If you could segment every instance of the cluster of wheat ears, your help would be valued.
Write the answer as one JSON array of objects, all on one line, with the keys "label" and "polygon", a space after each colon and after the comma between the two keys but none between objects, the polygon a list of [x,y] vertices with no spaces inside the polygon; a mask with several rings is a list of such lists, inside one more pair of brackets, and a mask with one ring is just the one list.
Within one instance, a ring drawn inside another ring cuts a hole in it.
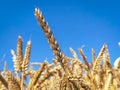
[{"label": "cluster of wheat ears", "polygon": [[[78,57],[75,51],[71,48],[70,49],[71,52],[73,56],[73,58],[68,57],[62,53],[58,43],[55,38],[44,18],[42,14],[38,8],[36,8],[35,11],[35,15],[46,37],[47,38],[51,48],[53,51],[55,58],[51,64],[49,64],[46,60],[42,63],[33,63],[29,61],[30,59],[31,45],[31,41],[28,41],[25,52],[25,55],[23,55],[22,46],[22,37],[18,35],[18,40],[16,53],[14,50],[11,50],[12,57],[14,64],[14,72],[11,71],[7,69],[7,66],[5,62],[4,69],[4,70],[0,72],[0,90],[120,90],[120,58],[118,58],[115,62],[113,67],[110,62],[110,58],[107,46],[105,43],[96,57],[94,49],[92,49],[92,61],[88,62],[86,57],[82,49],[80,48],[78,49],[84,61],[83,63]],[[38,70],[34,70],[32,65],[38,65],[40,66]],[[25,79],[29,77],[29,80]]]}]

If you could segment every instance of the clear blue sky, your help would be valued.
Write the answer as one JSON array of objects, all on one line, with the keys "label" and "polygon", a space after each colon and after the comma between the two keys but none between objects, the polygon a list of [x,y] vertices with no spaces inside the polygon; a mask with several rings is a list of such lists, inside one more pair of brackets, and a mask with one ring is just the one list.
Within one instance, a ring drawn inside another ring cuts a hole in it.
[{"label": "clear blue sky", "polygon": [[[23,41],[24,49],[28,40],[31,38],[32,42],[31,57],[31,62],[35,61],[36,62],[43,62],[43,60],[47,59],[50,63],[52,62],[52,58],[54,58],[53,54],[45,37],[41,29],[38,24],[34,15],[34,8],[36,7],[40,8],[43,13],[43,14],[50,26],[55,36],[58,41],[63,52],[68,56],[72,57],[72,56],[69,50],[69,47],[71,47],[77,52],[79,56],[78,48],[82,46],[83,45],[85,45],[84,51],[89,61],[90,59],[91,61],[91,48],[94,48],[97,55],[101,48],[104,43],[108,44],[109,53],[110,51],[111,62],[113,63],[116,58],[120,56],[120,46],[119,48],[118,43],[120,40],[120,1],[118,0],[0,0],[0,70],[2,69],[4,60],[5,61],[7,61],[10,69],[13,70],[13,66],[12,57],[10,53],[10,49],[12,49],[16,50],[18,35],[20,35],[23,37]],[[1,61],[2,57],[4,56],[4,53],[6,55],[3,61]]]}]

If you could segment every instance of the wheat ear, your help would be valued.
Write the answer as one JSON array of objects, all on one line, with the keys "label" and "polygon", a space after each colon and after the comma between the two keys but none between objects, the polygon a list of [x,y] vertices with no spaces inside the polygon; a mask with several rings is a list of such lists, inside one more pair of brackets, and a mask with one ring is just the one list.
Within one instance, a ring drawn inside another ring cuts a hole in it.
[{"label": "wheat ear", "polygon": [[112,69],[112,65],[110,63],[110,58],[107,46],[106,44],[105,47],[106,49],[104,54],[103,55],[104,60],[103,58],[104,62],[104,69],[108,70],[106,69]]},{"label": "wheat ear", "polygon": [[64,71],[68,73],[68,69],[67,71],[68,67],[67,69],[65,64],[66,62],[66,61],[64,57],[64,55],[61,50],[58,43],[53,34],[51,30],[50,29],[49,25],[48,24],[45,20],[42,14],[38,8],[35,8],[35,15],[39,23],[42,28],[42,29],[45,34],[45,35],[47,38],[51,48],[52,49],[55,56],[58,61],[59,62],[60,62],[62,67],[64,70]]},{"label": "wheat ear", "polygon": [[101,61],[103,57],[104,52],[106,48],[105,49],[105,45],[104,44],[99,54],[98,55],[98,56],[93,65],[93,69],[92,67],[93,72],[96,71],[99,66]]},{"label": "wheat ear", "polygon": [[73,56],[75,60],[79,60],[77,53],[72,49],[74,48],[69,48],[69,49]]},{"label": "wheat ear", "polygon": [[49,25],[48,24],[45,20],[42,14],[38,8],[36,8],[35,11],[35,15],[37,19],[38,20],[40,25],[42,28],[42,29],[46,36],[52,49],[54,53],[54,54],[59,61],[61,61],[62,55],[62,53],[58,43],[50,29]]},{"label": "wheat ear", "polygon": [[23,79],[25,75],[25,71],[28,69],[28,65],[30,57],[31,45],[31,41],[28,41],[26,48],[25,53],[24,59],[22,63],[22,75],[21,86],[21,90],[24,90],[22,89],[23,85]]},{"label": "wheat ear", "polygon": [[14,50],[12,49],[11,48],[11,53],[13,57],[12,57],[14,64],[14,68],[16,75],[19,71],[19,67],[20,67],[18,63],[19,63],[17,59],[17,55],[16,55]]},{"label": "wheat ear", "polygon": [[17,74],[21,71],[22,57],[22,37],[20,36],[18,36],[17,50],[17,54],[16,55],[14,50],[11,50],[11,53],[13,57],[12,60],[13,58],[15,72]]},{"label": "wheat ear", "polygon": [[18,65],[17,65],[20,72],[22,68],[21,68],[23,56],[22,55],[22,38],[23,37],[19,36],[18,37],[17,50],[17,61]]},{"label": "wheat ear", "polygon": [[78,48],[80,49],[78,49],[85,63],[86,66],[87,64],[87,69],[90,70],[90,66],[84,53],[82,49]]},{"label": "wheat ear", "polygon": [[25,54],[22,65],[22,70],[23,72],[27,70],[28,69],[28,65],[30,57],[31,47],[31,41],[28,41],[27,44],[25,52]]},{"label": "wheat ear", "polygon": [[92,49],[92,62],[94,63],[96,59],[96,55],[94,49],[92,47],[91,51]]}]

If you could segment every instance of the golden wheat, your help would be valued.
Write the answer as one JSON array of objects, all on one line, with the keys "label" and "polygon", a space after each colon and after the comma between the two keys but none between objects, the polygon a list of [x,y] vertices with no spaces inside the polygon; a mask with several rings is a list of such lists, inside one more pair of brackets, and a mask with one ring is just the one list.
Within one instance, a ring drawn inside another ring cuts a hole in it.
[{"label": "golden wheat", "polygon": [[[84,62],[81,61],[78,56],[76,52],[71,48],[70,49],[71,54],[72,52],[73,58],[67,56],[63,54],[58,43],[49,27],[44,18],[42,14],[38,8],[36,8],[35,11],[35,15],[44,33],[47,38],[51,48],[52,49],[55,56],[55,59],[53,59],[53,63],[49,64],[47,61],[41,62],[43,63],[37,62],[30,62],[31,45],[31,41],[28,41],[27,45],[26,46],[25,55],[23,55],[22,50],[22,37],[18,36],[17,48],[16,52],[13,50],[11,50],[12,57],[14,64],[14,72],[10,71],[7,67],[7,63],[5,62],[4,66],[4,70],[0,72],[0,90],[120,90],[120,58],[117,58],[114,63],[114,66],[111,65],[110,60],[109,52],[106,44],[104,44],[99,53],[97,57],[96,56],[94,49],[92,47],[92,59],[91,63],[89,62],[88,61],[86,56],[81,48],[78,49],[84,61]],[[39,70],[34,70],[33,66],[37,66],[35,65],[39,66]]]}]

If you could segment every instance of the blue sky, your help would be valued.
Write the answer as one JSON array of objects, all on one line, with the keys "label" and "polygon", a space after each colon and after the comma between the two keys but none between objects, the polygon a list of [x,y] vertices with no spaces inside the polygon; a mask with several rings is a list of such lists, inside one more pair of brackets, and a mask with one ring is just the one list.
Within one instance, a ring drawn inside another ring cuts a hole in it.
[{"label": "blue sky", "polygon": [[[120,56],[120,46],[119,48],[118,43],[120,40],[120,1],[118,0],[0,0],[0,65],[0,70],[2,69],[4,61],[8,61],[8,66],[12,71],[13,69],[12,65],[13,67],[12,57],[10,53],[10,49],[12,49],[16,50],[18,35],[21,35],[23,39],[23,53],[27,42],[30,38],[32,41],[31,58],[31,62],[43,62],[46,58],[50,63],[52,62],[52,58],[54,58],[52,51],[50,48],[46,38],[45,37],[41,29],[38,24],[34,15],[34,11],[35,7],[38,7],[42,11],[44,16],[49,24],[50,27],[59,43],[61,48],[65,55],[72,57],[68,47],[72,47],[77,53],[80,57],[78,50],[82,45],[86,45],[83,49],[89,61],[90,59],[91,61],[91,48],[94,48],[97,56],[101,48],[105,42],[108,46],[109,51],[110,55],[112,64],[116,58]],[[2,59],[5,54],[5,57],[2,61]]]}]

